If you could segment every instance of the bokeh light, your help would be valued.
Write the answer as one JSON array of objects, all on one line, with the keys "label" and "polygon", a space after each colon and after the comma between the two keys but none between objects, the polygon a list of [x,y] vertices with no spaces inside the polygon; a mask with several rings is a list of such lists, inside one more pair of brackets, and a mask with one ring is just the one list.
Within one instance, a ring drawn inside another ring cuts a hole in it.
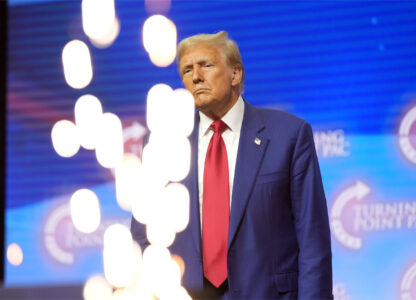
[{"label": "bokeh light", "polygon": [[11,243],[7,248],[7,254],[6,254],[8,262],[13,265],[16,266],[18,266],[22,264],[23,260],[23,252],[21,248],[18,244],[14,243]]},{"label": "bokeh light", "polygon": [[106,280],[102,275],[94,275],[89,278],[88,279],[85,284],[83,290],[83,296],[84,300],[112,300],[112,287]]},{"label": "bokeh light", "polygon": [[183,135],[187,137],[192,133],[194,126],[195,107],[194,103],[194,99],[192,95],[188,90],[181,88],[174,90],[172,100],[170,115],[174,118],[171,125],[172,129],[171,130],[179,135]]},{"label": "bokeh light", "polygon": [[75,89],[81,89],[87,86],[91,81],[93,76],[93,72],[90,52],[88,46],[83,42],[79,40],[72,40],[65,45],[62,52],[62,59],[65,79],[69,86]]},{"label": "bokeh light", "polygon": [[82,23],[85,34],[90,38],[94,40],[99,40],[104,37],[110,32],[116,18],[114,0],[82,0]]},{"label": "bokeh light", "polygon": [[71,157],[77,153],[80,147],[79,135],[77,128],[73,122],[66,120],[63,120],[56,122],[52,129],[51,134],[52,143],[55,150],[60,156],[65,157]]},{"label": "bokeh light", "polygon": [[74,111],[75,113],[75,122],[78,130],[80,141],[81,146],[86,149],[91,150],[95,149],[97,141],[96,142],[99,128],[99,124],[100,118],[103,113],[103,111],[101,103],[97,97],[88,94],[80,97],[76,102]]},{"label": "bokeh light", "polygon": [[155,295],[160,298],[161,295],[169,294],[169,291],[180,285],[180,279],[181,273],[179,265],[171,258],[169,250],[166,248],[154,245],[150,245],[145,250],[143,254],[143,271],[145,279],[150,288]]},{"label": "bokeh light", "polygon": [[95,47],[100,48],[106,48],[108,47],[114,42],[118,35],[120,31],[120,21],[116,18],[115,18],[109,31],[103,36],[102,36],[98,39],[89,38],[91,42]]},{"label": "bokeh light", "polygon": [[173,242],[175,238],[175,232],[173,228],[171,228],[163,221],[167,220],[163,217],[166,215],[161,212],[163,211],[159,211],[159,213],[154,217],[156,217],[149,222],[146,227],[147,238],[150,243],[157,246],[164,247],[169,247]]},{"label": "bokeh light", "polygon": [[123,143],[122,126],[121,121],[117,115],[110,113],[105,113],[101,115],[99,122],[99,128],[97,140],[96,151],[96,156],[98,161],[103,167],[108,168],[114,168],[122,161],[123,155]]},{"label": "bokeh light", "polygon": [[134,246],[131,234],[129,230],[126,226],[119,224],[113,224],[107,228],[104,234],[104,247],[103,251],[104,271],[106,279],[115,287],[125,287],[131,285],[135,277],[136,272],[138,272],[141,264],[141,252],[139,247],[137,248]]},{"label": "bokeh light", "polygon": [[147,100],[146,115],[147,125],[150,131],[154,133],[159,133],[161,134],[169,132],[169,129],[172,124],[169,122],[171,118],[170,116],[171,110],[170,112],[171,101],[173,97],[173,91],[171,87],[165,84],[155,84],[149,91],[147,95]]},{"label": "bokeh light", "polygon": [[165,209],[168,214],[166,223],[174,230],[177,232],[183,231],[187,226],[189,222],[190,199],[188,190],[183,184],[177,183],[170,183],[165,187],[164,192],[164,203]]},{"label": "bokeh light", "polygon": [[139,182],[143,181],[142,180],[141,171],[141,162],[137,155],[130,153],[124,154],[122,162],[116,167],[115,171],[115,175],[116,197],[118,203],[121,208],[127,211],[131,211],[132,203],[140,197],[140,187]]},{"label": "bokeh light", "polygon": [[101,219],[100,206],[98,198],[95,193],[90,190],[86,189],[80,189],[75,192],[72,196],[70,200],[70,208],[71,216],[74,226],[81,232],[86,233],[90,233],[94,231],[98,228]]},{"label": "bokeh light", "polygon": [[145,49],[148,53],[149,57],[153,64],[160,67],[165,67],[173,63],[176,56],[177,31],[174,23],[163,15],[153,15],[146,20],[143,26],[143,44]]}]

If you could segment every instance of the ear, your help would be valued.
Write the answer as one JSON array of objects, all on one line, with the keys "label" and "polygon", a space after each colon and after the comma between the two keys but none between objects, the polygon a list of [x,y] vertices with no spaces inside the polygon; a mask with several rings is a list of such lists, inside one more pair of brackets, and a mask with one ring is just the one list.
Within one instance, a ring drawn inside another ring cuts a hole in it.
[{"label": "ear", "polygon": [[238,66],[234,67],[233,66],[232,75],[232,86],[236,86],[240,84],[242,79],[242,68]]}]

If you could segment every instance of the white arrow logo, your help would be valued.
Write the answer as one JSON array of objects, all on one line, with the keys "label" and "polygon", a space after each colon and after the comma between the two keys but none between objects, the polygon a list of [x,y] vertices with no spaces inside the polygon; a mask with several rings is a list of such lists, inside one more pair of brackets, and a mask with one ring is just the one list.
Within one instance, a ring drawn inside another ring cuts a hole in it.
[{"label": "white arrow logo", "polygon": [[352,249],[360,249],[362,245],[362,241],[361,238],[352,235],[347,232],[344,227],[341,220],[342,211],[347,203],[352,200],[362,200],[370,192],[370,188],[361,181],[357,181],[355,185],[348,188],[341,193],[335,200],[331,210],[331,224],[332,232],[338,241],[345,246]]}]

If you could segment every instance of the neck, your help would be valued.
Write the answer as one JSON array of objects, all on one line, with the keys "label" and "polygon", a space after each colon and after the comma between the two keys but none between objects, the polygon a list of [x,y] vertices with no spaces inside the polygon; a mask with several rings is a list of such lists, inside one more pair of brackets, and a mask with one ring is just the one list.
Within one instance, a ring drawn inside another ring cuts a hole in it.
[{"label": "neck", "polygon": [[202,114],[203,113],[208,117],[214,121],[222,119],[223,116],[228,113],[228,112],[235,104],[238,101],[239,95],[238,93],[232,92],[230,96],[230,100],[229,101],[225,101],[223,106],[217,107],[213,108],[215,109],[201,110]]}]

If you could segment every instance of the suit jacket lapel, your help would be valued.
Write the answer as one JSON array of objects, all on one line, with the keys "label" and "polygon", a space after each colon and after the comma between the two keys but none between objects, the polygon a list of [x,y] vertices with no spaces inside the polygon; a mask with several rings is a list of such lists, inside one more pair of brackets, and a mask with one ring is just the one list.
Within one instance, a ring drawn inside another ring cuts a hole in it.
[{"label": "suit jacket lapel", "polygon": [[239,225],[243,217],[252,189],[263,159],[264,154],[268,144],[269,140],[261,134],[265,126],[262,120],[260,111],[245,102],[244,116],[241,131],[237,157],[234,179],[230,216],[230,220],[228,240],[228,250],[236,234]]}]

